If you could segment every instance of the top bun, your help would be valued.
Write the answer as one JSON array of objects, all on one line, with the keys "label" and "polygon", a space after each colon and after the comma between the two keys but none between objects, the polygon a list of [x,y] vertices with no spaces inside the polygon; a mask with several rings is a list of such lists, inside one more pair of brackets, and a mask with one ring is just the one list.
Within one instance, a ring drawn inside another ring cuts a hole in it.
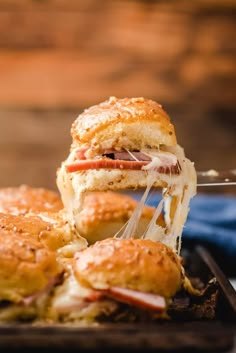
[{"label": "top bun", "polygon": [[154,293],[169,298],[171,297],[180,289],[182,281],[182,269],[180,259],[169,247],[162,243],[153,241],[146,239],[129,239],[109,238],[104,240],[99,241],[85,249],[76,253],[74,261],[74,272],[77,279],[81,284],[94,289],[107,289],[110,287],[120,287],[145,292]]},{"label": "top bun", "polygon": [[0,229],[0,301],[3,300],[16,302],[20,302],[25,298],[41,293],[46,290],[49,290],[62,273],[62,268],[57,260],[56,253],[48,249],[41,243],[28,235],[18,233],[13,230]]},{"label": "top bun", "polygon": [[149,147],[157,147],[161,144],[171,146],[176,144],[176,136],[173,124],[172,124],[168,115],[163,109],[161,105],[152,100],[141,97],[135,98],[125,98],[119,99],[115,97],[110,97],[109,99],[97,105],[92,106],[79,115],[72,125],[71,132],[73,140],[72,146],[80,147],[89,146],[104,148],[125,148],[134,150]]},{"label": "top bun", "polygon": [[28,213],[38,214],[44,212],[57,212],[63,208],[63,204],[60,197],[58,193],[48,189],[42,188],[31,187],[27,185],[21,185],[18,187],[9,187],[0,189],[0,212],[12,214],[17,215],[24,215]]}]

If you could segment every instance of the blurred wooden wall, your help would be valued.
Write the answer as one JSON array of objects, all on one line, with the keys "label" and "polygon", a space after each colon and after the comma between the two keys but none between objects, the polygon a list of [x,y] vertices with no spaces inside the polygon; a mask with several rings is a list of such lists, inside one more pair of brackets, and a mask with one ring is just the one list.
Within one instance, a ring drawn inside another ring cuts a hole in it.
[{"label": "blurred wooden wall", "polygon": [[70,133],[71,123],[84,108],[97,103],[113,95],[120,97],[130,96],[143,96],[154,99],[161,103],[170,115],[175,125],[179,143],[184,146],[187,155],[195,162],[197,169],[227,169],[236,167],[236,59],[235,54],[236,4],[235,0],[174,0],[170,1],[98,0],[36,0],[0,0],[0,187],[25,183],[36,186],[56,188],[55,177],[56,169],[68,153],[71,140]]}]

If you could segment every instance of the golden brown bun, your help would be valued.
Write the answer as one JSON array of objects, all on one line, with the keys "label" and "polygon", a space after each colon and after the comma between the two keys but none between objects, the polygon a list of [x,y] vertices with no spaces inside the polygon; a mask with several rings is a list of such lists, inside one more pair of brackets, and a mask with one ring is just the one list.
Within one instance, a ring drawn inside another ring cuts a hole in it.
[{"label": "golden brown bun", "polygon": [[80,247],[84,247],[84,240],[77,235],[62,218],[59,217],[59,213],[57,214],[50,214],[50,217],[45,214],[44,213],[45,221],[38,216],[32,215],[17,215],[19,216],[8,214],[0,213],[0,230],[11,232],[13,232],[18,236],[27,236],[36,240],[41,243],[49,249],[54,251],[59,249],[69,244],[77,242]]},{"label": "golden brown bun", "polygon": [[37,188],[31,187],[27,185],[22,185],[18,187],[9,187],[0,189],[0,212],[13,214],[17,215],[31,213],[37,214],[43,212],[57,212],[63,208],[63,205],[60,196],[54,191],[43,188]]},{"label": "golden brown bun", "polygon": [[[77,220],[76,226],[81,236],[85,237],[88,241],[89,245],[97,241],[114,236],[125,224],[129,219],[134,211],[139,202],[127,195],[113,192],[95,192],[93,193],[88,193],[85,197],[82,210]],[[151,220],[155,211],[154,207],[145,206],[143,210],[136,236],[134,237],[141,237],[141,236]],[[158,225],[164,226],[164,220],[162,215],[158,220]]]},{"label": "golden brown bun", "polygon": [[167,114],[159,104],[152,100],[141,97],[135,98],[125,98],[119,99],[115,97],[110,97],[109,99],[99,104],[92,106],[79,115],[72,125],[71,133],[75,146],[91,146],[103,148],[112,148],[110,147],[121,148],[140,149],[144,147],[157,147],[162,144],[169,146],[176,144],[176,137],[174,127]]},{"label": "golden brown bun", "polygon": [[122,287],[144,292],[156,293],[170,299],[180,288],[182,283],[181,265],[179,257],[167,246],[159,242],[155,242],[145,239],[126,239],[110,238],[98,242],[79,252],[75,255],[74,266],[74,272],[77,279],[82,285],[98,289],[106,289],[113,286]]},{"label": "golden brown bun", "polygon": [[35,239],[27,235],[18,233],[13,230],[7,231],[9,230],[0,229],[0,300],[7,300],[15,302],[20,302],[25,297],[37,294],[45,289],[49,289],[61,273],[62,269],[59,265],[56,258],[56,254],[48,249],[41,243]]}]

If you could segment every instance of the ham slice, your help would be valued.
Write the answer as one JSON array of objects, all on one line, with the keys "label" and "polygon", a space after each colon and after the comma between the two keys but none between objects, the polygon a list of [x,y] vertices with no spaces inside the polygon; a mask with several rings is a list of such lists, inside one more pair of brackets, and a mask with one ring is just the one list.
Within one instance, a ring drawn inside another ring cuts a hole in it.
[{"label": "ham slice", "polygon": [[150,162],[146,161],[126,161],[122,160],[104,159],[98,159],[94,160],[80,160],[66,166],[67,173],[68,172],[74,172],[83,170],[96,169],[124,169],[135,170],[139,170]]},{"label": "ham slice", "polygon": [[[115,169],[136,170],[140,170],[152,163],[153,163],[153,158],[145,153],[141,152],[132,152],[109,150],[103,152],[100,158],[92,159],[86,159],[85,154],[87,150],[86,149],[76,150],[77,159],[73,163],[66,165],[66,171],[70,173],[70,172],[74,172],[92,169]],[[166,174],[169,173],[175,174],[179,174],[180,168],[178,161],[175,156],[170,153],[162,151],[158,151],[160,152],[155,152],[154,158],[155,162],[154,168],[157,172]]]},{"label": "ham slice", "polygon": [[[69,172],[74,172],[92,169],[116,169],[137,170],[141,170],[142,168],[150,163],[149,161],[126,161],[122,160],[102,159],[98,159],[96,160],[80,160],[70,164],[66,165],[66,171]],[[157,172],[161,173],[165,173],[179,174],[179,168],[178,164],[169,166],[161,165],[156,168]]]},{"label": "ham slice", "polygon": [[144,309],[153,311],[162,312],[166,309],[166,303],[165,298],[159,295],[150,293],[142,292],[137,291],[125,288],[117,287],[111,287],[107,290],[106,291],[106,295],[111,298],[121,302],[126,303],[130,305],[136,306]]}]

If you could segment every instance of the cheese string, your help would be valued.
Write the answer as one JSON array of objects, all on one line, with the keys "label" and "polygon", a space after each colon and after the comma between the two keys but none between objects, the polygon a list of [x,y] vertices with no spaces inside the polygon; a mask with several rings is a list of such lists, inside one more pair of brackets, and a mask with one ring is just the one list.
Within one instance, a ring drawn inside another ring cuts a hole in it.
[{"label": "cheese string", "polygon": [[149,223],[147,228],[142,236],[143,239],[152,239],[156,241],[161,241],[164,235],[164,232],[160,232],[160,230],[163,230],[163,228],[157,225],[156,222],[160,214],[161,214],[164,202],[164,197],[159,203],[151,220]]},{"label": "cheese string", "polygon": [[[147,198],[151,188],[155,180],[155,178],[154,176],[149,174],[147,177],[147,186],[145,191],[138,205],[130,218],[128,223],[121,237],[125,239],[130,238],[134,236],[144,207]],[[151,175],[151,179],[150,177]]]}]

